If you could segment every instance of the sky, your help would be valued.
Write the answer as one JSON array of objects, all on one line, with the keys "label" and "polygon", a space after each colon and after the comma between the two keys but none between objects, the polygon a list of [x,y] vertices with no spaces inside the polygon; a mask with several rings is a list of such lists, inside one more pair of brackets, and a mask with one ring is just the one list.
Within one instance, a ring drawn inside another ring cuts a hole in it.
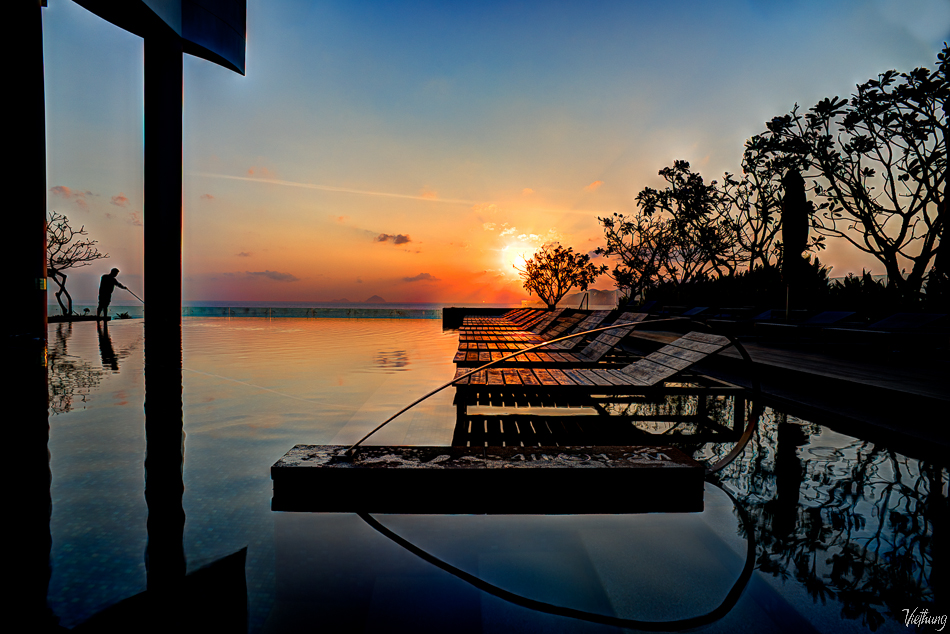
[{"label": "sky", "polygon": [[[586,253],[605,243],[598,217],[636,212],[635,196],[646,186],[663,187],[658,170],[685,159],[709,181],[738,171],[744,142],[797,103],[806,109],[824,97],[849,96],[859,84],[886,70],[931,66],[950,33],[950,3],[946,0],[726,0],[715,2],[399,2],[248,0],[246,76],[186,54],[184,61],[183,299],[187,301],[363,301],[375,294],[390,302],[516,302],[528,296],[513,265],[553,240]],[[71,273],[68,287],[76,301],[94,300],[99,276],[115,266],[129,289],[147,297],[143,266],[143,42],[67,0],[49,0],[44,22],[49,208],[65,214],[111,257]],[[836,239],[819,256],[836,277],[866,269],[883,274],[880,264]],[[612,290],[614,282],[604,275],[594,287]]]}]

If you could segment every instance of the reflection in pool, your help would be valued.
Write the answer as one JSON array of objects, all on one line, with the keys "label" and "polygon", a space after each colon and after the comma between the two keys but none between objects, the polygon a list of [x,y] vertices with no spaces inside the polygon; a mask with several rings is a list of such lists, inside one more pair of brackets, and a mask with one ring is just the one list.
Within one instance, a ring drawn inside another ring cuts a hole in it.
[{"label": "reflection in pool", "polygon": [[[250,631],[282,631],[293,626],[341,631],[618,631],[616,627],[539,612],[498,598],[423,560],[379,533],[356,515],[271,512],[269,467],[295,443],[340,444],[351,442],[406,403],[452,377],[456,333],[442,331],[438,320],[333,320],[186,318],[183,323],[184,531],[181,538],[188,572],[247,546],[246,570]],[[932,615],[949,611],[941,602],[947,482],[947,465],[924,462],[767,408],[751,445],[716,481],[739,499],[755,531],[755,569],[734,607],[700,631],[907,631],[903,610],[928,609]],[[374,516],[382,525],[450,566],[529,600],[626,619],[666,622],[705,614],[720,605],[742,573],[748,543],[736,507],[725,493],[707,484],[705,511],[691,514],[568,516]],[[63,626],[72,627],[114,603],[145,590],[146,528],[143,325],[137,321],[113,324],[102,337],[92,323],[50,326],[50,436],[52,569],[47,601]],[[378,444],[444,444],[451,440],[455,413],[448,390],[373,437]],[[713,463],[729,445],[692,446],[695,457]],[[531,495],[522,491],[499,491],[498,495]],[[584,490],[566,490],[564,496],[583,496]]]}]

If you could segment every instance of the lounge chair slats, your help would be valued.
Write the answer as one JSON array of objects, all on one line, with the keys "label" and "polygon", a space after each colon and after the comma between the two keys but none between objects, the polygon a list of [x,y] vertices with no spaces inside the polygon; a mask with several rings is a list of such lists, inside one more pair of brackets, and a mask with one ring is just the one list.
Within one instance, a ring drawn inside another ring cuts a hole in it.
[{"label": "lounge chair slats", "polygon": [[[459,385],[522,385],[527,386],[591,388],[604,387],[614,388],[627,386],[648,387],[655,386],[711,355],[731,345],[730,339],[722,336],[693,332],[683,336],[644,358],[619,369],[607,368],[596,368],[592,369],[543,367],[491,369],[472,375],[467,381],[463,380]],[[534,363],[550,362],[553,355],[526,353],[528,360]],[[455,376],[463,375],[465,370],[460,368]],[[557,357],[568,357],[566,353]]]}]

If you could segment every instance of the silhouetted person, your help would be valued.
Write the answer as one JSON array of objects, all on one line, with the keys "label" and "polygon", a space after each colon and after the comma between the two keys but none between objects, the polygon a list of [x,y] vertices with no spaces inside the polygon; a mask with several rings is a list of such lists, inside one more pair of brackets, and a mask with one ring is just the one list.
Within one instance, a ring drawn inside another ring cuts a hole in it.
[{"label": "silhouetted person", "polygon": [[116,286],[128,290],[125,286],[118,282],[116,278],[119,273],[118,268],[113,268],[110,273],[102,276],[99,289],[98,305],[96,316],[98,321],[101,312],[104,317],[108,317],[108,310],[111,300],[112,294]]}]

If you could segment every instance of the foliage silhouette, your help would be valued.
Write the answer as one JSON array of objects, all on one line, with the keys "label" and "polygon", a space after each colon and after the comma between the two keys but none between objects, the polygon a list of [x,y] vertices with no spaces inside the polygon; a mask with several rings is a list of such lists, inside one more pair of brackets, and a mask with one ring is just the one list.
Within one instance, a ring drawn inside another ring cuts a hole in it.
[{"label": "foliage silhouette", "polygon": [[544,245],[529,259],[525,260],[524,269],[513,265],[519,272],[524,281],[524,288],[530,293],[537,294],[547,305],[550,310],[575,286],[584,291],[601,274],[607,271],[606,265],[596,266],[591,263],[589,255],[575,253],[571,247],[564,248],[560,245]]},{"label": "foliage silhouette", "polygon": [[[47,217],[47,276],[55,281],[59,288],[55,294],[63,315],[73,315],[72,299],[66,288],[67,277],[66,270],[90,265],[93,261],[110,257],[98,251],[96,240],[81,238],[87,234],[83,225],[77,230],[73,229],[65,215],[51,210]],[[63,301],[64,294],[67,301]]]},{"label": "foliage silhouette", "polygon": [[933,265],[945,273],[949,266],[940,248],[947,224],[946,173],[950,127],[946,104],[949,93],[950,49],[943,47],[934,70],[920,67],[906,74],[890,70],[858,86],[850,100],[837,97],[822,100],[803,115],[796,104],[789,114],[771,119],[765,133],[749,142],[757,147],[765,146],[773,169],[798,168],[812,183],[814,193],[821,201],[813,223],[818,233],[843,239],[882,263],[890,280],[905,297],[916,299]]}]

